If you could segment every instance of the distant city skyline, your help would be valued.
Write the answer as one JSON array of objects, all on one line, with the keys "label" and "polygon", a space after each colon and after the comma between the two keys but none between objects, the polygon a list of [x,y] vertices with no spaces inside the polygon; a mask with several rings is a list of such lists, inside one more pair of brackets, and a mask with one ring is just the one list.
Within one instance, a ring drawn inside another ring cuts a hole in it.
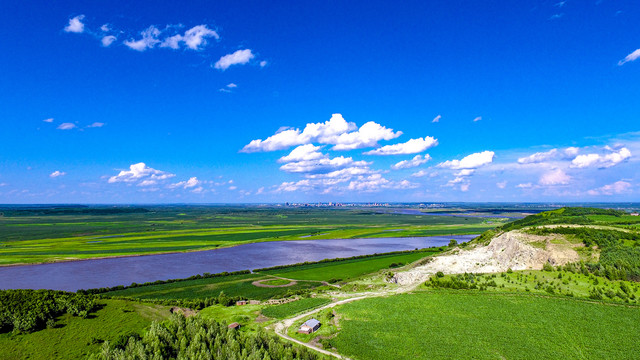
[{"label": "distant city skyline", "polygon": [[633,1],[593,1],[587,2],[527,1],[460,4],[428,1],[348,3],[195,1],[180,5],[116,1],[102,3],[33,1],[3,4],[0,18],[4,35],[0,97],[0,203],[165,204],[169,203],[540,202],[582,203],[640,201],[640,30],[637,26],[640,4]]}]

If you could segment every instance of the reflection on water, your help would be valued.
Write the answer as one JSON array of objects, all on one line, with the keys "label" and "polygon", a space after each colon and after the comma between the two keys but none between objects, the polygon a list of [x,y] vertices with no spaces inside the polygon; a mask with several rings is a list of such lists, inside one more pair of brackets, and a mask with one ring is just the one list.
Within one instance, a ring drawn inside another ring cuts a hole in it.
[{"label": "reflection on water", "polygon": [[285,241],[254,243],[213,250],[192,252],[90,260],[48,264],[8,267],[0,268],[0,289],[51,289],[73,291],[84,289],[124,285],[176,278],[185,278],[196,274],[253,269],[333,258],[349,257],[353,256],[447,245],[452,238],[460,242],[468,241],[478,235],[457,235],[450,236],[356,239],[348,239]]}]

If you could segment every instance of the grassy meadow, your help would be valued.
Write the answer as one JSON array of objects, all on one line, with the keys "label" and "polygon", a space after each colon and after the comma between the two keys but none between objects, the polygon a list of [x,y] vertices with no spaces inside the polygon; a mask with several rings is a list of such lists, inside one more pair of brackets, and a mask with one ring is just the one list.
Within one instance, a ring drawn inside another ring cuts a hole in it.
[{"label": "grassy meadow", "polygon": [[414,215],[382,213],[378,210],[362,208],[346,209],[254,207],[158,206],[145,208],[133,208],[65,207],[58,209],[0,209],[0,265],[39,263],[105,257],[203,250],[236,245],[248,242],[345,238],[393,237],[476,234],[502,223],[495,219],[489,220],[477,217],[465,217]]},{"label": "grassy meadow", "polygon": [[161,320],[167,318],[170,314],[168,308],[163,306],[143,304],[119,300],[100,300],[102,308],[91,314],[89,318],[85,319],[68,315],[64,315],[57,319],[56,326],[31,333],[23,334],[4,333],[0,334],[0,359],[8,360],[31,359],[35,360],[72,359],[80,359],[99,350],[102,342],[107,341],[114,343],[126,341],[130,334],[137,334],[142,335],[153,320]]},{"label": "grassy meadow", "polygon": [[453,359],[457,358],[498,359],[632,359],[640,352],[640,344],[634,335],[640,331],[640,308],[617,305],[605,305],[572,299],[539,296],[444,290],[366,299],[340,306],[337,311],[341,330],[330,342],[342,354],[357,359],[379,359],[383,358],[404,359]]}]

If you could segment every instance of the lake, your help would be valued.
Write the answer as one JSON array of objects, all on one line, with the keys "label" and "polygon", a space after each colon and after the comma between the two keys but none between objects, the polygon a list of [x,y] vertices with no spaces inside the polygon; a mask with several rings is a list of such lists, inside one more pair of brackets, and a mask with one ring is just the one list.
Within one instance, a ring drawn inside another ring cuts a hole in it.
[{"label": "lake", "polygon": [[75,261],[45,264],[4,267],[0,267],[0,289],[50,289],[72,291],[83,289],[128,285],[134,282],[140,283],[179,278],[185,278],[196,274],[228,272],[261,268],[334,258],[340,258],[387,252],[409,250],[447,245],[452,238],[460,242],[467,242],[478,235],[451,235],[449,236],[369,238],[365,239],[344,239],[264,242],[246,244],[233,247],[203,251]]}]

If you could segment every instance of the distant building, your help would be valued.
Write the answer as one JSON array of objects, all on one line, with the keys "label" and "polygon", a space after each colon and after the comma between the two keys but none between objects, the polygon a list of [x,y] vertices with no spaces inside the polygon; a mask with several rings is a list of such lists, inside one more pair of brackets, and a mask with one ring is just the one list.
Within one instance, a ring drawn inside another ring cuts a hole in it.
[{"label": "distant building", "polygon": [[301,325],[298,331],[300,333],[310,334],[318,330],[321,325],[321,323],[316,319],[312,318]]},{"label": "distant building", "polygon": [[632,213],[629,215],[634,216],[640,216],[640,213],[635,212],[637,213]]},{"label": "distant building", "polygon": [[248,301],[246,300],[240,300],[236,302],[237,307],[238,306],[247,305],[248,303]]},{"label": "distant building", "polygon": [[240,329],[241,325],[237,322],[235,322],[228,325],[229,330],[230,329]]}]

